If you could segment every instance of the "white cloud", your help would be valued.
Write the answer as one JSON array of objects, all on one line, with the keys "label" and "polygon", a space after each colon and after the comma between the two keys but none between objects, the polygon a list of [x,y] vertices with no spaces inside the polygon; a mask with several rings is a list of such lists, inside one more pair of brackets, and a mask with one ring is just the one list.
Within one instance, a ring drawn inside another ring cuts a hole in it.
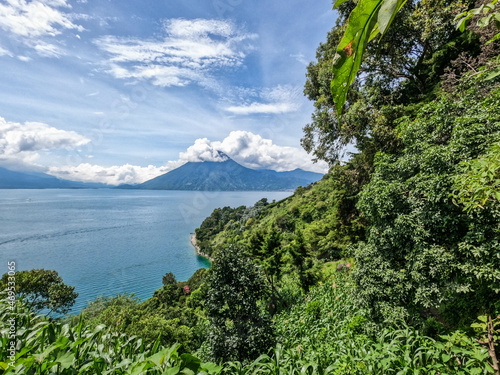
[{"label": "white cloud", "polygon": [[69,15],[63,12],[60,8],[69,8],[71,7],[66,0],[35,0],[31,1],[23,0],[7,0],[4,2],[0,3],[0,28],[20,38],[28,46],[34,49],[43,56],[57,57],[61,55],[60,51],[55,52],[57,47],[41,42],[44,37],[52,37],[61,34],[62,30],[67,29],[74,29],[80,31],[84,31],[83,27],[72,22]]},{"label": "white cloud", "polygon": [[96,45],[110,55],[107,72],[118,78],[125,78],[146,79],[159,86],[184,86],[191,83],[206,85],[210,81],[210,74],[213,70],[223,67],[233,67],[241,65],[248,49],[247,41],[254,39],[257,35],[244,33],[239,30],[230,22],[218,20],[196,19],[192,20],[178,19],[171,19],[164,22],[165,37],[160,40],[145,40],[134,38],[121,38],[113,36],[105,36],[95,41]]},{"label": "white cloud", "polygon": [[188,148],[186,152],[181,152],[179,155],[179,159],[184,162],[193,162],[214,161],[219,162],[226,161],[228,158],[220,154],[218,149],[214,148],[213,143],[207,138],[201,138],[196,140],[194,144]]},{"label": "white cloud", "polygon": [[259,135],[246,131],[233,131],[222,141],[211,141],[206,138],[196,140],[194,144],[188,148],[186,152],[180,154],[180,160],[184,162],[217,161],[223,161],[226,159],[217,152],[220,151],[227,155],[237,162],[249,168],[258,169],[272,169],[278,171],[285,171],[297,169],[297,168],[324,173],[328,170],[326,163],[320,163],[314,164],[309,156],[304,150],[299,148],[279,146],[274,144],[272,140],[263,138]]},{"label": "white cloud", "polygon": [[16,160],[22,163],[32,163],[39,158],[38,152],[41,151],[57,149],[72,149],[89,143],[91,140],[73,131],[67,131],[55,128],[43,123],[35,122],[25,122],[24,124],[13,122],[9,122],[0,116],[0,160],[4,162]]},{"label": "white cloud", "polygon": [[274,103],[270,104],[256,103],[254,102],[249,105],[239,106],[231,106],[226,108],[226,110],[235,114],[240,115],[263,114],[277,114],[289,112],[297,110],[296,108],[288,103]]},{"label": "white cloud", "polygon": [[300,53],[298,54],[290,54],[290,58],[291,57],[295,59],[300,63],[305,66],[308,66],[310,62],[305,58],[304,54]]},{"label": "white cloud", "polygon": [[299,88],[286,85],[286,86],[279,85],[271,89],[265,90],[260,94],[260,102],[254,102],[247,104],[236,106],[230,106],[224,109],[227,111],[239,115],[264,114],[277,114],[297,111],[301,105],[300,99],[301,97]]},{"label": "white cloud", "polygon": [[54,36],[61,33],[60,29],[76,29],[83,32],[83,27],[75,24],[69,20],[68,16],[55,8],[70,7],[66,0],[36,0],[32,1],[20,0],[7,0],[5,4],[0,4],[0,26],[5,30],[22,37],[33,38],[47,35]]},{"label": "white cloud", "polygon": [[98,182],[113,185],[141,183],[165,173],[184,164],[180,162],[170,162],[164,166],[158,167],[151,165],[144,167],[125,164],[127,165],[106,167],[84,163],[74,166],[49,167],[47,173],[60,178],[76,181],[87,182]]},{"label": "white cloud", "polygon": [[258,135],[245,131],[233,131],[223,141],[211,141],[206,138],[197,139],[186,151],[179,154],[179,159],[175,161],[170,161],[159,167],[151,165],[144,167],[127,164],[127,165],[106,167],[85,163],[74,166],[49,167],[47,173],[62,178],[76,181],[89,182],[98,182],[112,185],[141,183],[177,168],[188,162],[195,162],[212,161],[221,162],[227,160],[227,156],[247,167],[255,169],[271,169],[279,171],[287,171],[299,168],[322,173],[326,173],[328,169],[326,163],[313,164],[307,153],[303,149],[274,145],[271,139],[265,139]]},{"label": "white cloud", "polygon": [[13,57],[13,54],[9,51],[0,46],[0,56],[4,56],[5,55],[11,57]]},{"label": "white cloud", "polygon": [[39,42],[38,44],[34,45],[34,47],[33,47],[38,54],[45,57],[59,57],[65,54],[65,52],[55,45],[43,42]]}]

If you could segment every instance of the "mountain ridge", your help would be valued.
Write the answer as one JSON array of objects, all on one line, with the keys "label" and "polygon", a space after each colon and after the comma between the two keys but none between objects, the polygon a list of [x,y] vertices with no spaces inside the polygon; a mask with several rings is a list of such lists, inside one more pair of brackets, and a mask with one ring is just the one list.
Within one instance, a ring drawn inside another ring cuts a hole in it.
[{"label": "mountain ridge", "polygon": [[305,171],[300,169],[284,172],[279,172],[267,169],[257,170],[244,167],[224,154],[218,154],[226,160],[220,161],[188,162],[180,167],[138,185],[121,185],[117,188],[128,189],[165,190],[221,191],[245,191],[288,190],[307,185],[321,179],[323,175],[319,173]]},{"label": "mountain ridge", "polygon": [[6,168],[0,167],[0,189],[50,189],[54,188],[65,189],[75,189],[98,188],[106,188],[110,186],[98,183],[89,183],[66,180],[55,177],[44,173],[36,172],[26,172],[14,171]]}]

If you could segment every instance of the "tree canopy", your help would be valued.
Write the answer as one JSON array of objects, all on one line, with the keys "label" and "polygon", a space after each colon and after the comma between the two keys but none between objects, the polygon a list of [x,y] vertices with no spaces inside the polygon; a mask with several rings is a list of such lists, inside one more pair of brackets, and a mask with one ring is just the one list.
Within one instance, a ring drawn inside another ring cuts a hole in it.
[{"label": "tree canopy", "polygon": [[[41,312],[44,310],[49,314],[53,313],[64,314],[68,312],[74,304],[79,293],[74,292],[75,288],[64,284],[63,279],[59,276],[57,271],[40,269],[34,269],[29,271],[22,271],[16,272],[15,279],[16,295],[25,300],[30,309],[37,312]],[[8,283],[9,274],[4,274],[0,282],[1,290],[5,289]]]},{"label": "tree canopy", "polygon": [[266,291],[264,280],[254,263],[243,255],[236,247],[230,246],[220,251],[215,262],[209,272],[207,281],[209,288],[206,300],[206,306],[210,324],[208,342],[211,354],[215,360],[233,360],[246,361],[255,359],[261,354],[263,348],[269,348],[273,343],[273,337],[270,319],[258,304],[265,295]]}]

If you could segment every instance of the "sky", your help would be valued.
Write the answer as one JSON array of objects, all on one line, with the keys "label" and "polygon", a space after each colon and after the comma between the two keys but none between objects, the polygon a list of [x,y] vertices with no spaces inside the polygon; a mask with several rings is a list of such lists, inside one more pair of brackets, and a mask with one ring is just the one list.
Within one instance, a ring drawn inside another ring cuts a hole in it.
[{"label": "sky", "polygon": [[300,145],[303,127],[312,120],[313,105],[303,94],[307,64],[315,59],[316,50],[334,24],[336,15],[329,0],[40,0],[0,0],[0,166],[18,170],[33,170],[72,180],[113,184],[143,182],[176,168],[187,162],[218,161],[220,150],[245,167],[283,171],[299,168],[323,173],[327,171],[326,163],[314,163]]}]

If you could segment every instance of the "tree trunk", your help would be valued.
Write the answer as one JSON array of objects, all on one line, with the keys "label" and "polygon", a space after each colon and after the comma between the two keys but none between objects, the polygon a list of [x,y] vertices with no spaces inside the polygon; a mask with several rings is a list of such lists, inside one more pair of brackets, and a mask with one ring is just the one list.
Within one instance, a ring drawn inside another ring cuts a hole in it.
[{"label": "tree trunk", "polygon": [[494,329],[494,325],[491,316],[488,316],[488,351],[490,356],[492,360],[492,366],[495,372],[495,375],[500,375],[500,372],[498,360],[496,356],[495,348],[494,335],[495,331]]}]

